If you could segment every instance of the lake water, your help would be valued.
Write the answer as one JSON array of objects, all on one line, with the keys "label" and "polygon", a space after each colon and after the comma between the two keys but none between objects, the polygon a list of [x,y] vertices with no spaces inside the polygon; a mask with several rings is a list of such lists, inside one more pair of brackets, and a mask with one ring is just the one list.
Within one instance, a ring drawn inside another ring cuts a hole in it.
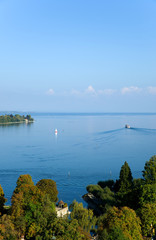
[{"label": "lake water", "polygon": [[[156,154],[156,114],[32,114],[35,120],[33,124],[27,124],[0,126],[0,181],[9,204],[14,189],[16,185],[17,178],[22,174],[30,174],[35,184],[39,180],[45,178],[55,179],[59,193],[59,199],[61,199],[69,204],[75,199],[82,202],[82,195],[86,193],[86,186],[90,184],[96,184],[99,180],[118,179],[120,169],[125,160],[127,161],[132,171],[134,177],[140,177],[146,161],[152,156]],[[124,124],[129,124],[132,128],[126,129]],[[57,136],[54,134],[56,127],[58,131]]]}]

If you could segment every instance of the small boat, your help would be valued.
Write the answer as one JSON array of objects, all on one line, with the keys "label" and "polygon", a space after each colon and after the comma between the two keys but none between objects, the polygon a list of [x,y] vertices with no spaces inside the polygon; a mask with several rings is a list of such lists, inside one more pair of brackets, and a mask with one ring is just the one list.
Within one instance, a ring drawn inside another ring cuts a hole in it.
[{"label": "small boat", "polygon": [[126,128],[130,128],[130,125],[126,124],[125,127]]},{"label": "small boat", "polygon": [[55,130],[55,134],[56,136],[58,132],[56,128]]}]

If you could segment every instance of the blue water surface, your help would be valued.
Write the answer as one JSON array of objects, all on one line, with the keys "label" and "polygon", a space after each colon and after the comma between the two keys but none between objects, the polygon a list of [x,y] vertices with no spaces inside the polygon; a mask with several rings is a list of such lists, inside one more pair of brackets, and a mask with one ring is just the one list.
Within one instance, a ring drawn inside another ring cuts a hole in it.
[{"label": "blue water surface", "polygon": [[[152,156],[156,154],[156,114],[58,114],[32,113],[36,122],[29,124],[25,124],[0,126],[0,184],[2,185],[5,195],[8,200],[7,204],[10,204],[12,193],[16,185],[17,178],[22,174],[30,174],[35,184],[41,179],[45,178],[49,178],[56,181],[60,199],[69,204],[75,199],[80,202],[82,199],[82,195],[86,193],[86,186],[90,184],[96,184],[99,180],[118,179],[120,169],[123,163],[127,161],[132,171],[134,177],[141,177],[145,162]],[[132,127],[129,129],[125,129],[125,124],[128,124]],[[55,134],[55,127],[58,131],[57,137]]]}]

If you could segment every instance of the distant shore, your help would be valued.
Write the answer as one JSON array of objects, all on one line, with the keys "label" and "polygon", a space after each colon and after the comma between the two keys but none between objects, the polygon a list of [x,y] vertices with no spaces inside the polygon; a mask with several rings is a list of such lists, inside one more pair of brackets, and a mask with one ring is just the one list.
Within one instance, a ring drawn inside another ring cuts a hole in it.
[{"label": "distant shore", "polygon": [[27,124],[34,121],[34,119],[30,116],[32,115],[25,115],[27,116],[16,114],[15,115],[11,114],[10,115],[4,114],[6,115],[1,115],[0,118],[0,124],[4,125],[8,124],[6,125],[15,124],[25,123]]},{"label": "distant shore", "polygon": [[0,123],[0,125],[5,125],[18,124],[25,123],[23,124],[33,123],[34,121],[35,120],[31,121],[26,122],[26,121],[12,122]]}]

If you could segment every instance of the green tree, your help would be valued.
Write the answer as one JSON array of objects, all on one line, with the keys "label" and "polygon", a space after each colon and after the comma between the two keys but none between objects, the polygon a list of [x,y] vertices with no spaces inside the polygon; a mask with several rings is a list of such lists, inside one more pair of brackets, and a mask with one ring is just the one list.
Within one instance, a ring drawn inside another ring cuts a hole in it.
[{"label": "green tree", "polygon": [[133,179],[132,175],[131,170],[127,162],[125,161],[124,165],[121,167],[119,179],[119,191],[122,192],[126,192],[132,188],[133,180]]},{"label": "green tree", "polygon": [[49,195],[50,200],[54,202],[57,202],[58,200],[58,196],[57,198],[58,192],[56,185],[56,182],[50,179],[43,179],[39,181],[36,185],[41,191]]},{"label": "green tree", "polygon": [[141,220],[141,224],[143,236],[153,236],[154,233],[156,228],[156,202],[154,203],[150,203],[144,204],[144,205],[139,211],[138,209],[138,214]]},{"label": "green tree", "polygon": [[146,184],[141,186],[141,193],[139,198],[139,202],[140,206],[142,206],[147,203],[156,203],[156,183],[154,184]]},{"label": "green tree", "polygon": [[3,213],[4,207],[4,203],[6,202],[6,198],[4,197],[4,193],[2,188],[0,184],[0,213]]},{"label": "green tree", "polygon": [[132,194],[131,194],[133,187],[133,179],[132,175],[131,170],[127,162],[126,161],[122,167],[121,167],[119,179],[118,184],[118,189],[119,189],[117,193],[116,192],[117,205],[120,206],[125,206],[132,207]]},{"label": "green tree", "polygon": [[93,214],[93,211],[89,209],[84,208],[82,203],[79,203],[75,201],[73,201],[73,202],[70,206],[70,210],[72,210],[71,214],[70,216],[72,220],[75,219],[78,221],[80,227],[85,230],[85,231],[90,232],[90,230],[94,227],[96,223],[96,219]]},{"label": "green tree", "polygon": [[100,240],[127,240],[127,238],[124,234],[121,228],[120,227],[112,226],[111,231],[108,233],[106,229],[104,229],[98,238]]},{"label": "green tree", "polygon": [[15,226],[18,231],[22,234],[25,234],[26,238],[29,239],[36,237],[36,236],[41,234],[42,235],[50,221],[51,221],[56,217],[55,208],[55,204],[50,200],[48,195],[44,192],[41,191],[38,187],[34,185],[30,176],[26,175],[21,175],[17,181],[17,186],[13,194],[12,198],[11,215],[14,220]]},{"label": "green tree", "polygon": [[[91,238],[90,234],[85,231],[79,226],[78,222],[79,221],[75,219],[71,220],[66,219],[62,218],[58,218],[50,224],[49,231],[49,236],[52,236],[53,232],[55,235],[57,240],[90,240]],[[43,239],[47,240],[52,238],[46,238],[48,239],[43,238]]]},{"label": "green tree", "polygon": [[151,157],[150,160],[145,163],[143,174],[144,179],[146,183],[151,183],[149,184],[154,183],[156,183],[156,155],[155,155]]},{"label": "green tree", "polygon": [[133,188],[129,195],[130,195],[129,197],[129,201],[131,201],[131,208],[135,210],[138,210],[136,209],[140,208],[141,204],[140,206],[141,202],[140,199],[142,195],[142,189],[144,184],[144,180],[140,178],[136,179],[133,179]]},{"label": "green tree", "polygon": [[16,189],[21,187],[21,185],[25,184],[34,185],[34,184],[32,180],[32,177],[28,174],[24,174],[26,175],[20,175],[16,183],[17,184]]},{"label": "green tree", "polygon": [[98,184],[100,187],[104,189],[105,187],[109,187],[109,189],[113,190],[115,182],[113,181],[115,180],[109,180],[105,181],[99,181]]},{"label": "green tree", "polygon": [[30,116],[32,115],[28,115],[25,117],[28,121],[32,121],[34,119]]},{"label": "green tree", "polygon": [[116,236],[118,240],[120,239],[123,240],[142,240],[141,229],[140,224],[140,220],[136,215],[135,211],[127,207],[124,207],[120,209],[119,209],[115,207],[112,208],[107,210],[106,214],[105,214],[101,217],[100,217],[98,225],[98,231],[99,239],[101,240],[106,239],[113,239],[113,236]]},{"label": "green tree", "polygon": [[[108,207],[112,206],[116,205],[116,201],[114,192],[111,191],[109,187],[105,186],[107,187],[102,188],[99,184],[97,185],[91,185],[93,184],[89,185],[88,184],[87,188],[86,188],[88,192],[93,194],[96,198],[96,204],[98,208],[99,211],[98,212],[104,213]],[[97,209],[96,210],[97,212]]]},{"label": "green tree", "polygon": [[47,239],[46,236],[48,227],[51,222],[53,222],[56,217],[55,210],[55,204],[50,201],[48,196],[46,195],[44,195],[42,201],[40,202],[35,203],[32,201],[27,205],[27,209],[25,213],[25,217],[27,226],[27,230],[25,234],[28,239],[35,238],[33,237],[40,236],[41,238],[42,239]]},{"label": "green tree", "polygon": [[3,215],[0,219],[0,240],[16,240],[18,239],[18,235],[17,231],[16,231],[13,223],[10,216],[6,215]]}]

